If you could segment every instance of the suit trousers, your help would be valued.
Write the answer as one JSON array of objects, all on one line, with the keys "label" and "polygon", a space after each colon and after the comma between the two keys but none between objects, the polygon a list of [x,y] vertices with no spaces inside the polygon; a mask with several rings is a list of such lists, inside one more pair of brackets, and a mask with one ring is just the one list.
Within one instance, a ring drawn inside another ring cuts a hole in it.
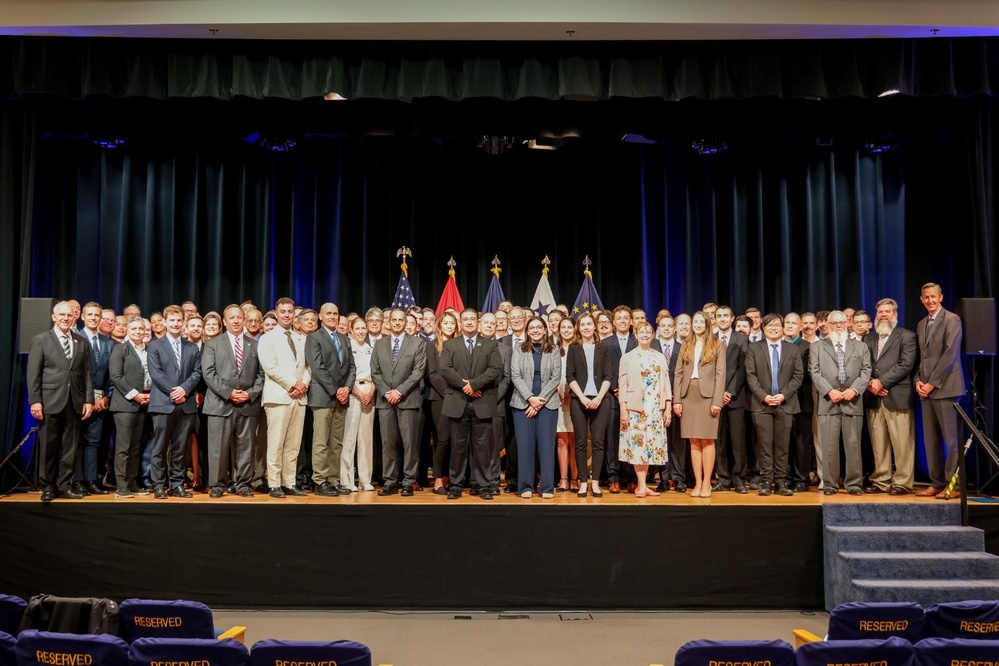
[{"label": "suit trousers", "polygon": [[812,433],[812,427],[813,417],[812,413],[799,413],[792,416],[792,423],[789,464],[788,469],[788,481],[793,484],[804,483],[809,484],[809,472],[811,471],[814,457],[814,449]]},{"label": "suit trousers", "polygon": [[[868,426],[874,459],[874,471],[870,477],[872,485],[884,491],[889,490],[891,486],[898,486],[913,491],[915,438],[913,409],[896,410],[888,409],[882,404],[876,409],[867,409]],[[892,453],[895,461],[895,473],[892,475]]]},{"label": "suit trousers", "polygon": [[505,414],[505,439],[502,446],[499,447],[498,452],[505,448],[505,479],[508,486],[512,481],[515,487],[519,475],[518,450],[518,446],[515,428],[513,424],[513,414],[514,410],[508,404]]},{"label": "suit trousers", "polygon": [[716,449],[716,472],[718,479],[718,483],[725,487],[742,484],[746,481],[747,465],[746,436],[746,410],[742,407],[733,409],[723,406],[720,416]]},{"label": "suit trousers", "polygon": [[686,473],[689,445],[689,441],[680,437],[680,418],[674,415],[667,429],[668,466],[664,469],[665,474],[661,474],[661,482],[664,486],[667,479],[672,479],[674,483],[686,483]]},{"label": "suit trousers", "polygon": [[91,417],[80,425],[80,448],[75,467],[74,477],[77,481],[90,482],[95,482],[103,478],[105,470],[99,466],[100,450],[109,446],[111,430],[108,423],[111,419],[110,412],[104,411],[102,412],[92,412]]},{"label": "suit trousers", "polygon": [[534,418],[527,417],[526,410],[513,409],[513,423],[519,447],[517,492],[521,493],[527,490],[534,490],[535,459],[540,471],[540,493],[554,493],[555,450],[556,442],[555,436],[558,412],[543,407]]},{"label": "suit trousers", "polygon": [[120,412],[113,415],[116,426],[116,434],[114,454],[114,468],[117,489],[135,490],[137,486],[137,478],[141,444],[148,438],[150,423],[146,409],[136,412]]},{"label": "suit trousers", "polygon": [[267,481],[270,488],[295,486],[298,457],[300,453],[306,408],[297,402],[286,404],[273,404],[265,407],[267,419]]},{"label": "suit trousers", "polygon": [[190,438],[197,421],[197,414],[186,414],[179,405],[169,413],[156,413],[152,414],[153,432],[153,440],[151,458],[150,478],[154,488],[175,488],[183,485],[185,477],[184,460]]},{"label": "suit trousers", "polygon": [[341,456],[343,448],[344,434],[348,406],[336,402],[333,407],[327,408],[312,407],[313,419],[312,458],[312,478],[316,485],[320,485],[325,482],[338,486],[341,467]]},{"label": "suit trousers", "polygon": [[467,402],[462,417],[450,419],[451,446],[449,473],[451,486],[462,488],[466,469],[471,461],[471,486],[481,489],[491,488],[492,419],[481,419],[475,415],[474,408],[471,402]]},{"label": "suit trousers", "polygon": [[375,411],[373,403],[366,410],[362,407],[360,399],[351,394],[346,414],[343,439],[343,446],[340,458],[340,485],[353,486],[355,477],[355,452],[356,454],[356,476],[361,485],[372,483],[373,450],[373,426]]},{"label": "suit trousers", "polygon": [[[500,414],[497,410],[497,414],[492,417],[491,422],[492,428],[491,445],[489,457],[489,472],[490,486],[494,492],[498,491],[501,472],[501,455],[503,451],[507,437],[507,422],[504,414]],[[516,473],[513,479],[508,478],[507,482],[516,481]]]},{"label": "suit trousers", "polygon": [[229,477],[230,449],[233,455],[233,472],[232,481],[238,489],[249,486],[252,480],[257,419],[256,415],[244,415],[234,411],[228,416],[208,416],[207,431],[207,446],[208,468],[205,473],[206,487],[216,487],[225,488]]},{"label": "suit trousers", "polygon": [[848,489],[855,488],[860,489],[862,484],[861,439],[863,420],[863,415],[850,416],[842,414],[818,415],[818,426],[823,449],[821,475],[824,488],[839,488],[840,466],[839,443],[842,436],[846,465],[844,476],[844,487]]},{"label": "suit trousers", "polygon": [[431,403],[431,413],[436,426],[437,438],[434,443],[433,460],[433,475],[435,479],[449,477],[450,453],[451,446],[450,441],[450,419],[441,415],[442,401],[434,399]]},{"label": "suit trousers", "polygon": [[420,408],[404,409],[391,406],[377,409],[383,441],[382,446],[383,483],[385,487],[398,485],[401,458],[402,483],[403,487],[411,487],[417,480],[417,473],[419,465],[419,432]]},{"label": "suit trousers", "polygon": [[570,413],[575,439],[575,451],[577,464],[578,480],[581,485],[587,481],[587,430],[591,441],[592,459],[592,480],[599,480],[600,472],[604,463],[604,439],[607,429],[606,421],[610,410],[607,398],[603,399],[596,410],[584,409],[580,401],[573,395],[570,404]]},{"label": "suit trousers", "polygon": [[933,487],[940,488],[946,487],[957,472],[958,459],[957,448],[960,444],[958,430],[958,417],[953,406],[956,401],[952,398],[921,399],[923,436],[930,482]]},{"label": "suit trousers", "polygon": [[782,483],[786,481],[790,439],[793,417],[780,409],[771,409],[761,412],[753,412],[752,416],[758,444],[758,465],[761,482],[774,483]]},{"label": "suit trousers", "polygon": [[68,490],[71,484],[78,450],[78,437],[80,422],[80,416],[73,408],[72,400],[68,399],[64,409],[57,413],[45,413],[42,420],[39,435],[39,485],[44,489]]},{"label": "suit trousers", "polygon": [[[620,406],[618,398],[610,392],[602,401],[607,404],[607,410],[606,430],[604,438],[605,446],[605,453],[604,458],[608,483],[619,483],[621,474],[618,450],[620,437]],[[601,470],[594,465],[593,476],[597,478]],[[625,468],[630,468],[626,463]]]},{"label": "suit trousers", "polygon": [[[812,425],[811,423],[812,433],[813,449],[815,458],[816,468],[820,481],[818,488],[823,489],[823,477],[822,473],[824,456],[823,455],[823,448],[820,433],[818,412],[813,412]],[[818,396],[814,385],[812,389],[813,404],[818,405]]]},{"label": "suit trousers", "polygon": [[267,422],[266,409],[259,413],[257,420],[257,429],[254,441],[254,462],[253,475],[251,484],[255,486],[267,484],[267,448],[268,444],[267,431]]}]

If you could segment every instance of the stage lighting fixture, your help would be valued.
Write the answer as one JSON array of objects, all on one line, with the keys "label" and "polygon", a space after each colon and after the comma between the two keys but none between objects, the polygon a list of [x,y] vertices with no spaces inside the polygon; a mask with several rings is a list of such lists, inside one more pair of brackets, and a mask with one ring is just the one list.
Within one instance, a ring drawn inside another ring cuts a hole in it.
[{"label": "stage lighting fixture", "polygon": [[483,135],[478,138],[478,147],[490,155],[500,155],[508,149],[513,147],[514,143],[514,138],[509,136]]},{"label": "stage lighting fixture", "polygon": [[692,141],[692,148],[701,155],[713,155],[727,150],[728,146],[726,142],[715,139],[701,139]]},{"label": "stage lighting fixture", "polygon": [[327,101],[347,101],[347,98],[342,96],[336,92],[328,92],[323,95],[323,99]]},{"label": "stage lighting fixture", "polygon": [[887,89],[879,94],[878,97],[881,98],[890,96],[895,95],[901,92],[897,89]]},{"label": "stage lighting fixture", "polygon": [[102,139],[91,139],[90,142],[94,145],[104,149],[117,149],[125,145],[125,140],[120,138],[104,138]]},{"label": "stage lighting fixture", "polygon": [[864,145],[864,151],[868,154],[874,155],[886,153],[898,147],[896,144],[891,143],[886,140],[880,140],[878,141],[867,141]]}]

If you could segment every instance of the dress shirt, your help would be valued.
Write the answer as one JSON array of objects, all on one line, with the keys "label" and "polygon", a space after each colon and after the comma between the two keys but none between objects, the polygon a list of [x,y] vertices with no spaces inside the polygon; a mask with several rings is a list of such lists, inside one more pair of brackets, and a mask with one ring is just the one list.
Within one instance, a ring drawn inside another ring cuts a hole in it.
[{"label": "dress shirt", "polygon": [[366,343],[362,343],[358,344],[355,340],[350,339],[351,349],[355,365],[355,383],[363,381],[371,381],[371,366],[372,348]]},{"label": "dress shirt", "polygon": [[703,351],[704,343],[702,339],[698,338],[695,342],[693,365],[691,376],[691,379],[699,379],[699,371],[700,361]]}]

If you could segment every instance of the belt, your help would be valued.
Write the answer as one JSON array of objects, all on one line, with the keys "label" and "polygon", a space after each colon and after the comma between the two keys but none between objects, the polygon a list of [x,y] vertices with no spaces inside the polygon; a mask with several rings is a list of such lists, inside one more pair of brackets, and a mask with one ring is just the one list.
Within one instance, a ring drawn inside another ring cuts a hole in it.
[{"label": "belt", "polygon": [[355,383],[358,385],[364,385],[372,383],[371,380],[361,379],[363,380],[357,380]]}]

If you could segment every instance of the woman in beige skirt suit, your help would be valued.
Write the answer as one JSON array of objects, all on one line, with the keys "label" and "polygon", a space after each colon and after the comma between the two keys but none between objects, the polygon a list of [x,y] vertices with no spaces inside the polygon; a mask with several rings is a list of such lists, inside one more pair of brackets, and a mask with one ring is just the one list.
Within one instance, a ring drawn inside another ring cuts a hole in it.
[{"label": "woman in beige skirt suit", "polygon": [[695,485],[691,497],[711,497],[711,480],[715,459],[715,446],[725,387],[725,354],[720,342],[710,332],[705,315],[699,311],[693,315],[691,322],[691,333],[682,344],[674,375],[673,402],[673,412],[680,420],[681,437],[690,439],[690,457],[695,477]]}]

